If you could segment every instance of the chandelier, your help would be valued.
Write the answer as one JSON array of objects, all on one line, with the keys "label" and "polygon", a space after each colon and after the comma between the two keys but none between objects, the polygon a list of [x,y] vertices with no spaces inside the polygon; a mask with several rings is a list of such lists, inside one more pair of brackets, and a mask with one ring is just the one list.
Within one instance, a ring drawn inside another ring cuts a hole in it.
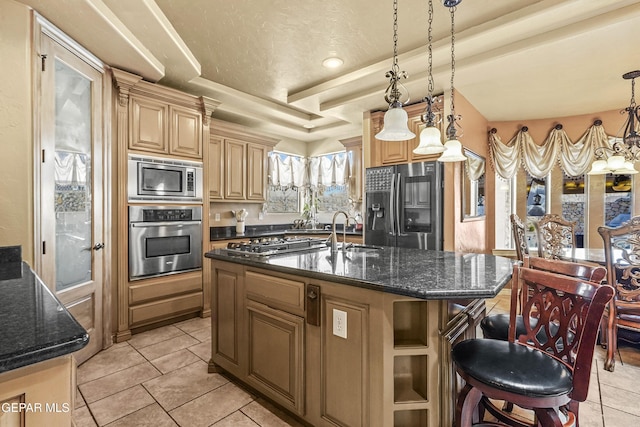
[{"label": "chandelier", "polygon": [[444,145],[445,151],[437,160],[441,162],[454,162],[465,161],[466,158],[462,152],[462,144],[457,140],[456,129],[456,121],[462,116],[456,116],[455,112],[454,95],[455,58],[455,15],[456,7],[463,0],[443,0],[443,4],[450,9],[451,23],[451,89],[450,98],[451,110],[448,118],[449,124],[446,131],[447,136],[447,140]]},{"label": "chandelier", "polygon": [[426,155],[431,154],[438,154],[446,151],[441,141],[441,135],[440,131],[435,125],[436,116],[433,112],[434,96],[433,98],[434,84],[432,73],[432,35],[433,7],[432,0],[428,0],[428,93],[424,100],[426,103],[426,112],[421,117],[421,121],[426,125],[420,134],[420,140],[419,144],[413,151],[413,153]]},{"label": "chandelier", "polygon": [[620,112],[623,114],[628,114],[627,120],[623,126],[622,138],[616,138],[611,147],[600,147],[595,150],[595,154],[596,160],[592,163],[592,167],[587,175],[618,174],[622,174],[626,175],[639,173],[634,167],[634,163],[640,160],[640,136],[636,130],[640,121],[639,113],[640,107],[635,104],[635,78],[640,76],[640,69],[623,74],[623,78],[627,80],[631,79],[631,94],[630,105]]},{"label": "chandelier", "polygon": [[[403,104],[401,101],[402,94],[399,87],[406,89],[400,82],[401,79],[406,79],[408,74],[404,71],[400,71],[397,54],[397,32],[398,28],[397,19],[397,0],[393,0],[393,60],[391,70],[387,72],[385,76],[389,79],[389,84],[385,91],[384,99],[389,104],[389,108],[384,117],[384,123],[382,131],[375,135],[377,139],[385,141],[402,141],[414,138],[415,134],[409,130],[407,123],[408,119],[408,114],[402,108]],[[409,101],[408,94],[405,103]]]}]

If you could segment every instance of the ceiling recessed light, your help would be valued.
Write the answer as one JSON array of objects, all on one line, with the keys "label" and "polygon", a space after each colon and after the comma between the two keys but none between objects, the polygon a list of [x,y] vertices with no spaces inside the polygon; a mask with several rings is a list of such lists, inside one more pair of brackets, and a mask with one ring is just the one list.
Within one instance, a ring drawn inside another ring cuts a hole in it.
[{"label": "ceiling recessed light", "polygon": [[311,129],[315,128],[315,125],[310,123],[306,124],[304,124],[303,127],[307,129]]},{"label": "ceiling recessed light", "polygon": [[344,61],[341,58],[337,57],[329,57],[325,59],[324,59],[322,63],[323,66],[327,68],[336,68],[342,65],[343,65]]}]

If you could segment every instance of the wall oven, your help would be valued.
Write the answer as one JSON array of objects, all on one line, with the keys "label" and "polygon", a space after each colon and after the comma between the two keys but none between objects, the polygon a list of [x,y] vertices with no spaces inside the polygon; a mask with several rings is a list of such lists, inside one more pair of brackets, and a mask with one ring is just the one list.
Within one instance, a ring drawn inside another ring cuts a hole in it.
[{"label": "wall oven", "polygon": [[129,279],[133,280],[199,269],[202,267],[202,206],[129,206]]},{"label": "wall oven", "polygon": [[129,201],[147,201],[152,200],[188,202],[201,202],[203,189],[202,163],[178,160],[130,155],[128,159],[128,193]]}]

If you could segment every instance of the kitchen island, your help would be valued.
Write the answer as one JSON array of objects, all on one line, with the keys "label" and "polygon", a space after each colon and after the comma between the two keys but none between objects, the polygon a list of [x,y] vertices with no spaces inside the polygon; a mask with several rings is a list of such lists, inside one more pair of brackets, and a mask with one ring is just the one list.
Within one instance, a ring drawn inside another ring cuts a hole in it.
[{"label": "kitchen island", "polygon": [[459,384],[449,357],[451,347],[456,341],[476,336],[476,326],[484,314],[484,298],[492,298],[510,281],[513,263],[510,259],[481,254],[459,254],[450,252],[384,247],[355,246],[333,253],[327,248],[263,257],[252,254],[232,254],[221,249],[206,253],[212,264],[212,349],[211,372],[221,368],[312,425],[412,426],[452,426],[453,407]]},{"label": "kitchen island", "polygon": [[21,260],[19,247],[0,248],[0,299],[3,304],[0,314],[0,425],[5,426],[67,426],[71,425],[71,413],[74,407],[76,381],[75,377],[76,363],[71,353],[87,346],[89,336],[86,332],[26,263]]}]

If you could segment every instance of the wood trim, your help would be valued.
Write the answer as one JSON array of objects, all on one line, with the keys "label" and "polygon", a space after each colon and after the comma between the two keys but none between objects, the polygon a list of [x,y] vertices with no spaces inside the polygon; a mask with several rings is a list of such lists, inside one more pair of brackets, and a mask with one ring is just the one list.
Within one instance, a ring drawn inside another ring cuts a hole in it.
[{"label": "wood trim", "polygon": [[129,305],[131,306],[145,302],[156,300],[164,299],[171,296],[198,291],[202,291],[202,271],[195,271],[140,280],[129,282]]},{"label": "wood trim", "polygon": [[127,210],[128,206],[127,195],[128,155],[127,151],[129,134],[129,120],[128,107],[131,88],[140,81],[141,77],[115,69],[113,69],[114,77],[118,98],[116,109],[117,136],[114,142],[116,152],[117,174],[117,208],[114,212],[118,216],[115,224],[117,240],[112,250],[116,259],[114,275],[117,283],[115,296],[116,309],[115,342],[127,341],[131,336],[131,331],[129,327],[128,284],[128,225]]},{"label": "wood trim", "polygon": [[226,138],[238,139],[248,143],[254,143],[264,145],[269,147],[273,147],[280,142],[280,139],[269,137],[244,126],[239,125],[211,118],[210,129],[211,134],[219,137]]},{"label": "wood trim", "polygon": [[192,294],[177,296],[135,306],[129,307],[128,312],[130,319],[131,327],[137,327],[154,323],[160,320],[173,317],[177,317],[184,314],[192,312],[196,312],[200,310],[202,306],[202,292],[198,292]]}]

